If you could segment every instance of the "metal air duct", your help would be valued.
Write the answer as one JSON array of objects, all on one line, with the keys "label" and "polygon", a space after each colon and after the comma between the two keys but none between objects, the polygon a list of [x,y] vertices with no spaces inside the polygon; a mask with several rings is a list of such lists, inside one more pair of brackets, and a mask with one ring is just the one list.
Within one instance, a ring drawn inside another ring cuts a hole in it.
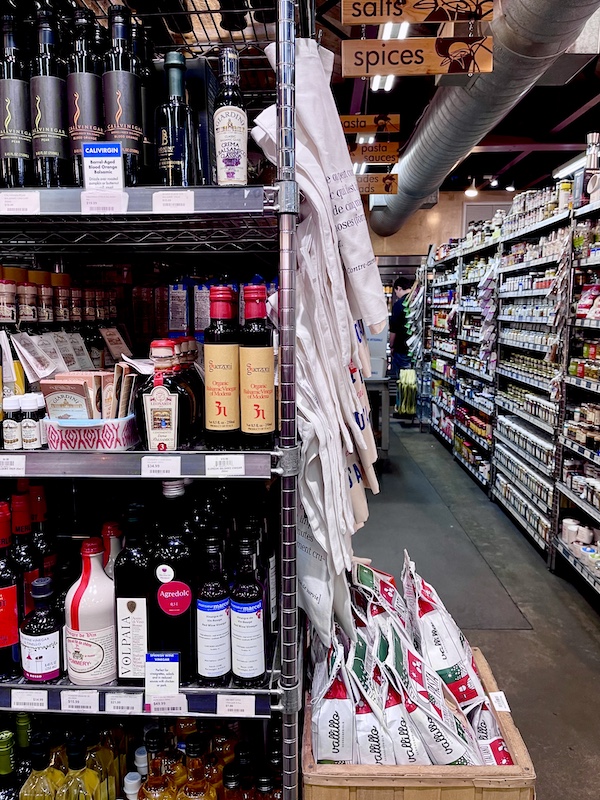
[{"label": "metal air duct", "polygon": [[468,86],[439,88],[417,128],[400,162],[393,170],[399,174],[398,195],[385,198],[385,205],[374,208],[370,217],[371,228],[379,236],[393,235],[431,193],[437,190],[447,175],[518,102],[540,77],[578,37],[587,21],[600,6],[600,0],[507,0],[490,26],[494,41],[494,72],[475,76]]}]

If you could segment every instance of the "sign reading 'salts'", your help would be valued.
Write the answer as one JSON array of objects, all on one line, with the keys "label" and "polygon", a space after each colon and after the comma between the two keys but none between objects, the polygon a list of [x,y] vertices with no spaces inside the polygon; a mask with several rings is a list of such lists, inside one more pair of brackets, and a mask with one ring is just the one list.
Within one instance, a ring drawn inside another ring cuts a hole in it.
[{"label": "sign reading 'salts'", "polygon": [[401,40],[387,40],[371,39],[347,40],[342,42],[342,76],[347,77],[372,77],[376,75],[422,75],[445,74],[471,74],[491,72],[493,68],[492,37],[479,37],[412,38]]},{"label": "sign reading 'salts'", "polygon": [[381,24],[387,22],[421,22],[436,23],[481,20],[490,21],[493,17],[493,0],[405,0],[342,0],[342,23],[346,25],[369,24]]}]

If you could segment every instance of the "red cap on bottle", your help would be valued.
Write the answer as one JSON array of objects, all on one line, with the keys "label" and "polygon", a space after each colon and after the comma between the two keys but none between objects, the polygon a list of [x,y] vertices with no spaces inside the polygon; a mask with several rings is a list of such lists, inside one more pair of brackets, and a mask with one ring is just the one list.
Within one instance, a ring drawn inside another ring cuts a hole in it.
[{"label": "red cap on bottle", "polygon": [[90,556],[98,554],[103,552],[104,548],[102,540],[100,537],[90,537],[83,542],[81,549],[81,556]]},{"label": "red cap on bottle", "polygon": [[110,555],[110,538],[118,538],[121,536],[121,532],[118,522],[107,522],[103,524],[102,533],[102,538],[104,551],[103,566],[107,565]]},{"label": "red cap on bottle", "polygon": [[267,316],[266,311],[266,304],[267,292],[265,284],[252,285],[244,286],[244,315],[246,319],[263,318]]},{"label": "red cap on bottle", "polygon": [[47,517],[47,507],[44,487],[40,485],[33,485],[29,487],[29,492],[31,515],[31,520],[36,523],[46,521]]},{"label": "red cap on bottle", "polygon": [[14,535],[27,534],[31,533],[31,516],[29,494],[14,494],[11,499],[12,523],[12,532]]},{"label": "red cap on bottle", "polygon": [[11,545],[12,541],[11,526],[11,515],[9,503],[1,500],[0,505],[0,548],[5,548]]},{"label": "red cap on bottle", "polygon": [[17,481],[17,494],[27,494],[29,491],[29,479],[25,478],[19,478]]},{"label": "red cap on bottle", "polygon": [[234,296],[231,287],[224,285],[210,287],[210,315],[211,319],[233,319],[234,315]]}]

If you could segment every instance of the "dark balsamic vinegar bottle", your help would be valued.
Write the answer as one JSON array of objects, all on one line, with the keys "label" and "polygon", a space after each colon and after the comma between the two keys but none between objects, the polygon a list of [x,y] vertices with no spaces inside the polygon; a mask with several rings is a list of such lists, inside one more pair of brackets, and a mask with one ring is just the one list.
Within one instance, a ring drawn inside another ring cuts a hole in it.
[{"label": "dark balsamic vinegar bottle", "polygon": [[147,600],[150,565],[148,550],[144,541],[144,509],[142,505],[132,503],[127,510],[125,533],[125,546],[117,556],[114,567],[114,579],[117,621],[117,677],[120,683],[142,685],[145,677],[145,659],[148,648],[148,604]]},{"label": "dark balsamic vinegar bottle", "polygon": [[44,487],[37,485],[31,485],[29,489],[33,544],[42,560],[42,572],[44,577],[54,577],[57,563],[57,551],[56,542],[48,526],[47,517],[47,508]]},{"label": "dark balsamic vinegar bottle", "polygon": [[109,8],[109,24],[112,44],[105,57],[105,71],[103,77],[103,91],[105,111],[105,124],[106,140],[121,142],[124,156],[125,180],[128,186],[138,185],[143,139],[141,108],[141,92],[139,72],[139,62],[132,52],[130,45],[131,13],[123,6],[112,4]]},{"label": "dark balsamic vinegar bottle", "polygon": [[198,681],[199,685],[215,687],[227,685],[231,675],[231,644],[229,588],[226,582],[223,570],[220,539],[210,537],[203,542],[203,557],[201,562],[204,566],[197,592],[197,663]]},{"label": "dark balsamic vinegar bottle", "polygon": [[22,607],[20,611],[21,619],[34,609],[34,604],[31,591],[33,581],[40,577],[42,560],[33,543],[29,494],[14,494],[11,499],[12,527],[13,540],[10,553],[11,557],[20,571],[20,577],[23,587]]},{"label": "dark balsamic vinegar bottle", "polygon": [[64,668],[61,637],[62,621],[53,604],[52,578],[39,578],[33,581],[31,591],[35,607],[22,622],[20,636],[22,667],[24,676],[28,681],[44,683],[60,678]]},{"label": "dark balsamic vinegar bottle", "polygon": [[19,579],[19,572],[10,555],[10,549],[12,540],[11,527],[11,517],[9,504],[5,502],[0,502],[0,680],[5,680],[17,677],[20,672],[19,627],[19,610],[22,606],[22,585]]},{"label": "dark balsamic vinegar bottle", "polygon": [[3,46],[0,61],[0,108],[4,118],[3,125],[0,129],[0,184],[6,188],[20,188],[31,184],[33,180],[33,172],[29,88],[27,69],[16,36],[16,17],[5,15],[2,19]]},{"label": "dark balsamic vinegar bottle", "polygon": [[186,67],[184,54],[177,52],[168,52],[165,58],[165,69],[167,76],[169,101],[156,109],[156,137],[158,144],[158,162],[159,182],[165,186],[194,186],[201,183],[201,173],[198,162],[198,152],[194,122],[191,108],[184,102],[184,79]]},{"label": "dark balsamic vinegar bottle", "polygon": [[57,37],[52,12],[47,10],[39,10],[37,16],[37,54],[33,57],[31,66],[30,97],[34,174],[36,185],[47,188],[67,186],[72,184],[67,126],[66,86],[66,64],[58,55]]},{"label": "dark balsamic vinegar bottle", "polygon": [[151,49],[145,26],[140,23],[134,23],[131,30],[132,38],[132,52],[138,58],[140,81],[140,98],[141,120],[143,132],[140,172],[140,183],[151,185],[156,182],[156,150],[154,116],[155,100],[153,96],[154,90],[154,67],[151,54]]},{"label": "dark balsamic vinegar bottle", "polygon": [[258,579],[256,569],[256,553],[252,542],[248,540],[241,540],[238,546],[238,558],[235,581],[231,590],[231,627],[233,683],[237,686],[247,688],[255,688],[263,685],[266,679],[266,652],[264,587]]},{"label": "dark balsamic vinegar bottle", "polygon": [[93,41],[93,17],[88,10],[80,9],[75,12],[74,23],[75,35],[72,52],[69,57],[67,83],[68,117],[68,126],[75,184],[83,187],[83,167],[82,146],[84,142],[100,141],[104,137],[102,95],[102,59],[94,52]]}]

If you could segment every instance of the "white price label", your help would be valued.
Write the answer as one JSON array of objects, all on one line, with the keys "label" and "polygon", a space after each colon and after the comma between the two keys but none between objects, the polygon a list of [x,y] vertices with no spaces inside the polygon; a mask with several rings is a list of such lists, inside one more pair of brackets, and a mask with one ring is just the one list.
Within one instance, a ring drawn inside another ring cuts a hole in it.
[{"label": "white price label", "polygon": [[48,690],[11,689],[11,710],[34,711],[42,711],[48,709]]},{"label": "white price label", "polygon": [[152,207],[153,213],[160,214],[193,213],[195,209],[194,202],[194,191],[187,191],[159,192],[154,192],[152,198]]},{"label": "white price label", "polygon": [[12,191],[10,192],[0,192],[0,214],[7,215],[19,215],[23,214],[32,215],[36,215],[40,214],[40,193],[37,191]]},{"label": "white price label", "polygon": [[489,697],[496,711],[501,712],[506,712],[510,713],[511,710],[504,692],[502,690],[497,692],[490,692]]},{"label": "white price label", "polygon": [[256,716],[256,705],[254,696],[236,695],[225,695],[219,694],[217,697],[217,704],[216,713],[218,717],[252,717]]},{"label": "white price label", "polygon": [[2,454],[0,457],[0,475],[5,477],[12,476],[25,476],[26,472],[26,455],[12,455]]},{"label": "white price label", "polygon": [[81,194],[81,214],[104,215],[123,214],[127,212],[129,198],[127,192],[113,191],[83,191]]},{"label": "white price label", "polygon": [[105,696],[105,712],[115,714],[135,714],[143,712],[143,693],[140,692],[136,693],[107,693]]},{"label": "white price label", "polygon": [[99,692],[95,690],[63,690],[61,693],[61,711],[67,711],[89,713],[99,713]]},{"label": "white price label", "polygon": [[144,456],[141,460],[141,477],[172,477],[176,478],[181,476],[181,456],[166,456],[162,457]]},{"label": "white price label", "polygon": [[170,695],[152,696],[148,698],[148,702],[146,706],[146,711],[152,714],[175,714],[188,712],[188,704],[187,697],[181,693],[174,695]]},{"label": "white price label", "polygon": [[229,477],[245,477],[245,457],[243,454],[239,455],[215,454],[215,455],[205,455],[205,471],[206,477],[222,478]]}]

